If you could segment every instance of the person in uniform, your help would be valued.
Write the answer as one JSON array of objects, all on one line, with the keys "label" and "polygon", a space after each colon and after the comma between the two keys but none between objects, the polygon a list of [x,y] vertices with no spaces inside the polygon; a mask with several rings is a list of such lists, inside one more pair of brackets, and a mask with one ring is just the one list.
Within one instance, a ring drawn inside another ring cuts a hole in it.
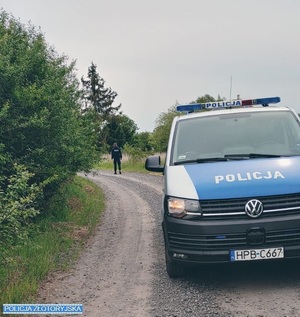
[{"label": "person in uniform", "polygon": [[113,159],[114,167],[114,174],[117,174],[117,167],[119,171],[119,174],[121,174],[121,164],[122,154],[121,150],[118,146],[117,143],[114,143],[111,152],[111,159]]}]

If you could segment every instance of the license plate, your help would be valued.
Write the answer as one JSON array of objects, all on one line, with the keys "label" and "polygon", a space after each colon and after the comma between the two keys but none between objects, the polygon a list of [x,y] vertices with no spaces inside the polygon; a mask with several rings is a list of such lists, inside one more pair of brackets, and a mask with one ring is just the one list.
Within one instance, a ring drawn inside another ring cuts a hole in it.
[{"label": "license plate", "polygon": [[280,247],[276,248],[258,249],[238,250],[230,250],[230,261],[242,261],[261,260],[276,259],[280,258],[284,258],[284,249],[283,247]]}]

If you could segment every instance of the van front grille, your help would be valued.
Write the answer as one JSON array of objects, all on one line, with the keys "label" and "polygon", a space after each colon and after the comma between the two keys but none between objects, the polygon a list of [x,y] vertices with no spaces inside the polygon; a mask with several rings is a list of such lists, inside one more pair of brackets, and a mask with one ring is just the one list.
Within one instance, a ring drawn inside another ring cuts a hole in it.
[{"label": "van front grille", "polygon": [[244,219],[248,218],[245,212],[245,206],[247,202],[251,199],[257,199],[261,201],[264,209],[263,214],[259,217],[280,216],[287,215],[300,214],[300,194],[284,195],[280,195],[257,197],[237,199],[208,200],[201,200],[200,203],[204,219],[206,218],[213,219],[226,219],[230,218],[237,219]]}]

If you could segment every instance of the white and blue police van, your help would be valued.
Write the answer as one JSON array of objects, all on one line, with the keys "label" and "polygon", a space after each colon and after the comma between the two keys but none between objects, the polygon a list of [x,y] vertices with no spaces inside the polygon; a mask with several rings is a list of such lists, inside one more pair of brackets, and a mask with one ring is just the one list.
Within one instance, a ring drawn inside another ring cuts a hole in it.
[{"label": "white and blue police van", "polygon": [[170,278],[182,275],[186,264],[199,264],[280,259],[300,258],[300,122],[298,114],[291,108],[271,104],[280,102],[280,97],[227,101],[177,106],[177,110],[187,112],[174,118],[171,128],[166,158],[162,166],[160,156],[149,156],[144,164],[148,171],[163,172],[164,182],[162,210],[162,223],[165,245],[166,268]]}]

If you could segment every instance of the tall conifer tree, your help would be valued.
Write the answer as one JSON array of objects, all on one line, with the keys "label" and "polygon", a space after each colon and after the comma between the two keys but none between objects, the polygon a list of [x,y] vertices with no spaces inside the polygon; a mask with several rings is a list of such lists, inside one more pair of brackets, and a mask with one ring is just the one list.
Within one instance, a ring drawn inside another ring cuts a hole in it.
[{"label": "tall conifer tree", "polygon": [[97,73],[97,67],[93,62],[88,69],[88,75],[86,80],[82,77],[81,79],[83,87],[83,100],[84,98],[83,112],[84,112],[91,108],[95,110],[100,116],[103,122],[104,121],[108,120],[110,116],[116,114],[121,107],[121,103],[117,106],[113,106],[113,103],[118,94],[110,88],[105,88],[105,82],[103,78]]}]

